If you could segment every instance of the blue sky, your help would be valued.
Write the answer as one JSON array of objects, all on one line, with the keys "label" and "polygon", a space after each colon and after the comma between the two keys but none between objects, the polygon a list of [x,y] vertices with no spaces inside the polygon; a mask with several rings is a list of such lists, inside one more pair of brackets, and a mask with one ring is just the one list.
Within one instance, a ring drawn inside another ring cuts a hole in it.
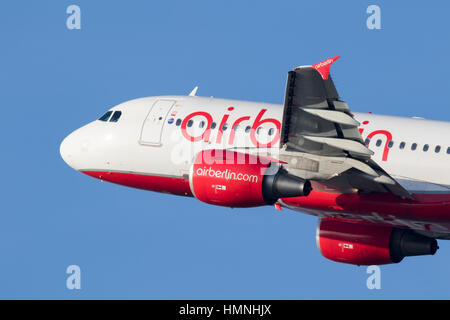
[{"label": "blue sky", "polygon": [[[0,233],[0,298],[115,299],[338,299],[449,298],[450,276],[450,244],[440,241],[441,250],[433,257],[406,258],[401,264],[382,267],[381,290],[368,290],[366,268],[335,263],[322,258],[315,245],[316,218],[286,210],[279,212],[270,207],[243,210],[213,207],[194,200],[137,190],[101,182],[78,173],[67,166],[59,156],[59,144],[71,131],[96,118],[112,106],[132,98],[166,94],[187,94],[195,85],[199,85],[199,95],[282,103],[287,72],[296,65],[311,64],[341,54],[341,59],[333,65],[332,72],[338,90],[354,111],[421,117],[450,121],[449,80],[450,41],[446,24],[449,6],[446,2],[373,1],[12,1],[2,1],[0,13],[0,83],[2,154]],[[81,267],[81,290],[67,290],[65,268],[73,264]],[[81,7],[81,30],[68,30],[66,9],[71,3]],[[381,7],[381,30],[368,30],[366,9],[371,3]]]}]

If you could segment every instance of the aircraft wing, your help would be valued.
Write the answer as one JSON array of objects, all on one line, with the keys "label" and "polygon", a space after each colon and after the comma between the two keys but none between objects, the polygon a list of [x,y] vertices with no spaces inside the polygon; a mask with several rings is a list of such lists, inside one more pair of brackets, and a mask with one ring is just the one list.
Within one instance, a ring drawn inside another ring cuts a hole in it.
[{"label": "aircraft wing", "polygon": [[340,99],[329,72],[330,65],[340,57],[334,57],[314,65],[298,67],[288,73],[284,105],[283,128],[281,135],[282,147],[280,153],[280,160],[286,162],[285,167],[291,173],[314,182],[314,188],[323,191],[333,191],[345,193],[352,192],[366,193],[377,192],[389,192],[403,198],[413,198],[410,194],[372,159],[373,152],[366,147],[358,128],[359,124],[353,116],[347,103]]}]

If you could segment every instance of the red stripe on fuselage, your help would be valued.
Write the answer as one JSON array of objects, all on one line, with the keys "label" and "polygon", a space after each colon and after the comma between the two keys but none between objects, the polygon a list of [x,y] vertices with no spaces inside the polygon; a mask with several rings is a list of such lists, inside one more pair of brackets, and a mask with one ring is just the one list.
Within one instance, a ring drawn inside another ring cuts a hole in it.
[{"label": "red stripe on fuselage", "polygon": [[97,171],[81,171],[84,173],[92,177],[102,180],[130,187],[152,191],[185,196],[192,196],[189,185],[189,180],[181,178],[162,176],[149,175],[132,173]]},{"label": "red stripe on fuselage", "polygon": [[[362,215],[369,215],[375,212],[384,217],[394,216],[405,219],[444,222],[450,222],[450,194],[414,194],[414,200],[402,199],[392,194],[386,193],[360,194],[343,194],[312,191],[310,195],[306,197],[299,197],[282,199],[284,204],[294,207],[338,213],[350,213]],[[92,177],[106,181],[126,186],[152,191],[187,196],[192,196],[188,179],[172,177],[149,175],[133,173],[98,171],[81,171]]]}]

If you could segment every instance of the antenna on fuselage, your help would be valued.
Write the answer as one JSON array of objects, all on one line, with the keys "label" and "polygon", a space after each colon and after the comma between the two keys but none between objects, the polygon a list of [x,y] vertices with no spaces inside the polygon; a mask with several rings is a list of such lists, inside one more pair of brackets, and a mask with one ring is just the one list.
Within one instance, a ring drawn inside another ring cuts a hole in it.
[{"label": "antenna on fuselage", "polygon": [[197,90],[198,90],[198,86],[195,86],[193,90],[190,92],[189,96],[196,96]]}]

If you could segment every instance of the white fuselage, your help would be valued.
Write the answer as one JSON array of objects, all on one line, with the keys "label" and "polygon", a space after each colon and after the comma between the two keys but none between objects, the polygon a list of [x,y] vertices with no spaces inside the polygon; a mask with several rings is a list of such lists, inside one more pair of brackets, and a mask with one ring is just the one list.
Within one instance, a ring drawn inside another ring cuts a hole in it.
[{"label": "white fuselage", "polygon": [[[96,120],[77,130],[67,137],[61,145],[61,153],[65,161],[74,168],[81,171],[110,171],[172,177],[182,177],[187,175],[195,154],[204,149],[215,149],[246,148],[252,152],[258,152],[259,148],[276,156],[279,146],[279,132],[274,122],[261,123],[254,134],[257,144],[251,137],[251,128],[261,111],[266,109],[260,118],[260,122],[266,119],[275,119],[282,123],[283,105],[212,98],[181,96],[162,96],[137,99],[117,105],[111,111],[119,110],[123,113],[117,122],[102,121]],[[445,192],[450,184],[450,172],[447,168],[450,158],[449,150],[450,144],[446,139],[450,134],[450,123],[420,119],[355,113],[355,118],[361,123],[360,130],[364,139],[371,137],[368,147],[376,154],[372,158],[393,177],[399,180],[408,190],[426,192]],[[187,122],[184,135],[181,122],[189,116],[192,123]],[[211,118],[215,125],[206,138],[207,126],[211,124]],[[233,130],[232,125],[240,118],[237,128]],[[154,110],[159,105],[161,110]],[[268,147],[260,148],[268,143]],[[386,143],[391,140],[392,145]]]}]

